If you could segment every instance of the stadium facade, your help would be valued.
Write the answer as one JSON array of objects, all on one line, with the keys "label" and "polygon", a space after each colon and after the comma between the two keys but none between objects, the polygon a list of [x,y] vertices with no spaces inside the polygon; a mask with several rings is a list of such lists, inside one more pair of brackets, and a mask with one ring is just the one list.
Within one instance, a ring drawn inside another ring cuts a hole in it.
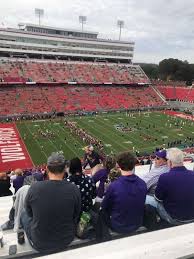
[{"label": "stadium facade", "polygon": [[127,63],[131,63],[133,58],[134,48],[135,43],[131,41],[123,41],[100,39],[97,32],[81,31],[77,30],[63,29],[47,26],[19,23],[18,29],[8,28],[0,28],[0,57],[27,58],[58,59],[66,60],[71,59],[71,60],[94,61],[105,61]]}]

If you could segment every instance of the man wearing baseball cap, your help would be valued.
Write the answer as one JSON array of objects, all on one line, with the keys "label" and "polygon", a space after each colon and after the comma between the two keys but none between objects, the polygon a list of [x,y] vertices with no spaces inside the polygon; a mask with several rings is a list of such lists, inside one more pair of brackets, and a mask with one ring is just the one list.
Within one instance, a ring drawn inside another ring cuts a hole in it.
[{"label": "man wearing baseball cap", "polygon": [[154,195],[155,191],[158,181],[159,178],[161,174],[168,172],[170,168],[169,167],[167,164],[167,160],[166,155],[167,155],[166,150],[160,150],[156,152],[155,153],[154,165],[153,167],[142,179],[144,180],[147,186],[148,194],[149,195]]},{"label": "man wearing baseball cap", "polygon": [[47,162],[47,169],[49,180],[35,183],[31,186],[26,197],[25,204],[26,213],[21,214],[21,223],[32,246],[37,250],[41,252],[55,252],[64,249],[74,239],[76,227],[80,215],[81,201],[80,192],[76,185],[70,183],[64,179],[66,161],[62,153],[52,153]]}]

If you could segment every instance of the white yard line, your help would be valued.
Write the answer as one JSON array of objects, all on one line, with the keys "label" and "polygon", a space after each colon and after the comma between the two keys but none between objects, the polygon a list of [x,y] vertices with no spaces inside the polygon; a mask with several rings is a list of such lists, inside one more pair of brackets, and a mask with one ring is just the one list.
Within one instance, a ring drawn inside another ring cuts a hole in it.
[{"label": "white yard line", "polygon": [[[42,150],[40,145],[36,138],[35,139],[35,140],[37,143],[39,147],[41,153],[43,153],[46,159],[46,161],[48,157],[46,153]],[[33,133],[32,132],[26,124],[28,123],[24,123],[24,124],[32,136],[33,138]]]}]

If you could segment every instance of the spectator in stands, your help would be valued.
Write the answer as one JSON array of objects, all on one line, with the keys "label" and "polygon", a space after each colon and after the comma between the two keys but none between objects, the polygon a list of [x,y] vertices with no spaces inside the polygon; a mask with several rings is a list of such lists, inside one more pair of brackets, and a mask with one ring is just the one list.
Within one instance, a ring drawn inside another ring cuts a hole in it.
[{"label": "spectator in stands", "polygon": [[44,252],[51,252],[64,249],[74,238],[77,224],[79,219],[81,206],[81,199],[79,189],[74,185],[65,180],[64,181],[65,161],[64,156],[60,153],[52,153],[47,162],[47,167],[49,180],[35,183],[31,186],[25,200],[25,208],[26,212],[23,212],[21,216],[21,223],[33,247],[39,251]]},{"label": "spectator in stands", "polygon": [[154,195],[155,191],[160,175],[169,171],[169,168],[167,164],[166,151],[167,150],[160,150],[155,153],[155,161],[154,165],[148,173],[142,178],[145,182],[147,186],[148,194],[150,195]]},{"label": "spectator in stands", "polygon": [[97,191],[97,197],[101,199],[103,198],[104,194],[105,186],[105,182],[107,181],[110,170],[116,166],[116,161],[114,157],[108,156],[107,156],[103,162],[103,168],[98,171],[94,174],[92,178],[95,184],[99,182],[99,185]]},{"label": "spectator in stands", "polygon": [[177,148],[172,148],[167,151],[167,157],[170,170],[167,174],[162,174],[159,179],[157,187],[155,191],[155,198],[153,197],[149,201],[150,205],[154,206],[157,210],[161,218],[171,224],[176,225],[181,223],[185,223],[190,222],[194,220],[194,187],[193,189],[194,183],[194,172],[186,169],[183,164],[184,155],[182,151]]},{"label": "spectator in stands", "polygon": [[16,178],[17,177],[15,173],[15,171],[11,171],[10,176],[10,183],[14,183],[13,182]]},{"label": "spectator in stands", "polygon": [[9,189],[11,187],[10,183],[10,179],[6,173],[4,172],[0,172],[0,197],[4,196],[8,196],[13,194],[12,193]]},{"label": "spectator in stands", "polygon": [[44,174],[40,171],[36,170],[32,172],[32,176],[36,179],[38,180],[36,181],[43,181],[44,179]]},{"label": "spectator in stands", "polygon": [[107,226],[111,228],[114,231],[120,233],[127,234],[136,230],[142,225],[144,213],[144,206],[147,190],[145,182],[133,173],[134,168],[136,163],[136,160],[133,155],[128,152],[125,152],[118,155],[117,160],[118,165],[121,171],[121,176],[110,184],[106,192],[103,200],[101,205],[102,209],[100,212],[99,218],[96,229],[97,233],[97,240],[105,240],[110,237],[107,230]]},{"label": "spectator in stands", "polygon": [[106,186],[107,188],[109,184],[118,179],[121,175],[121,170],[119,168],[115,167],[111,169],[108,175],[108,182]]},{"label": "spectator in stands", "polygon": [[81,160],[78,158],[74,158],[70,160],[70,165],[69,170],[70,176],[66,180],[77,185],[78,189],[80,190],[81,196],[81,212],[89,212],[92,208],[93,203],[92,200],[93,199],[96,197],[96,189],[95,185],[90,177],[82,173],[82,167]]},{"label": "spectator in stands", "polygon": [[10,211],[9,216],[9,220],[1,226],[3,231],[4,230],[14,229],[15,232],[19,231],[20,226],[20,222],[21,212],[22,212],[24,208],[24,204],[25,198],[29,189],[31,184],[37,181],[41,181],[40,177],[36,174],[32,175],[30,175],[25,177],[23,185],[17,192],[15,196],[13,198],[14,202],[13,206]]},{"label": "spectator in stands", "polygon": [[37,173],[33,173],[35,174],[30,175],[26,177],[25,177],[23,185],[18,191],[16,194],[15,199],[14,206],[13,204],[14,212],[14,231],[18,231],[20,227],[20,219],[22,211],[24,208],[24,202],[29,189],[32,184],[38,181],[43,181],[43,177]]},{"label": "spectator in stands", "polygon": [[84,170],[89,163],[90,168],[92,168],[96,166],[96,165],[101,163],[101,159],[99,155],[95,150],[94,152],[94,148],[92,145],[88,146],[85,148],[85,152],[83,162],[83,168]]},{"label": "spectator in stands", "polygon": [[87,231],[88,226],[90,222],[91,216],[91,212],[93,205],[93,200],[96,196],[96,187],[92,180],[89,176],[83,174],[81,160],[78,158],[72,158],[74,159],[70,160],[70,165],[69,170],[70,176],[66,180],[76,185],[80,191],[81,197],[81,209],[80,220],[77,229],[77,236],[81,238],[83,238]]},{"label": "spectator in stands", "polygon": [[15,172],[16,177],[13,181],[13,186],[15,190],[15,195],[16,193],[19,189],[20,188],[23,186],[24,178],[23,171],[20,169],[16,169]]}]

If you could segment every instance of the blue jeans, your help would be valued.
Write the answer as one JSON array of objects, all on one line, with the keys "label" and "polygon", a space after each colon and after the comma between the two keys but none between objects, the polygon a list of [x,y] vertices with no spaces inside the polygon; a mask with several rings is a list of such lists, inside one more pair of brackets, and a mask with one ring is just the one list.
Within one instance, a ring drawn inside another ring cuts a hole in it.
[{"label": "blue jeans", "polygon": [[23,210],[21,214],[21,218],[20,219],[21,225],[24,230],[29,241],[32,246],[33,246],[33,244],[31,240],[31,232],[30,225],[32,218],[30,218],[27,214],[25,210]]},{"label": "blue jeans", "polygon": [[[147,195],[146,198],[145,204],[148,204],[156,208],[156,209],[158,213],[161,218],[162,219],[168,222],[169,224],[174,225],[180,225],[181,223],[181,222],[177,220],[172,218],[165,209],[162,203],[162,202],[157,201],[153,196]],[[183,221],[182,223],[184,223]]]}]

